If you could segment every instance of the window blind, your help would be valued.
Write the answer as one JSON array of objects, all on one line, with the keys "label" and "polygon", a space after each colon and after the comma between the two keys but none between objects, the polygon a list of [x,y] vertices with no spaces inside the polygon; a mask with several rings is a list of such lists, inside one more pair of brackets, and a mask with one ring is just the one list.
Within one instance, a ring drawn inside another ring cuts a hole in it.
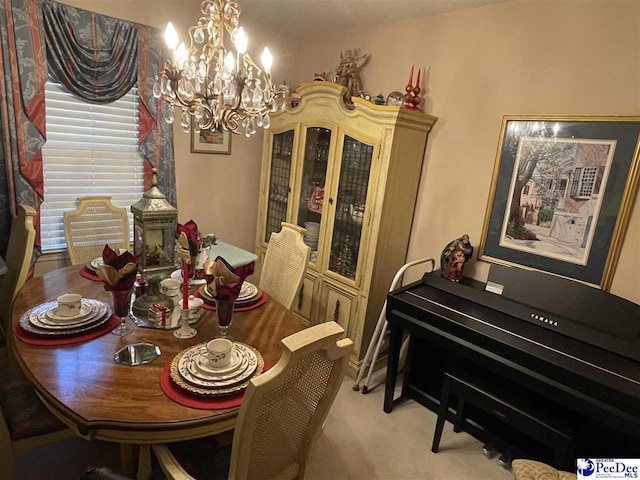
[{"label": "window blind", "polygon": [[141,198],[144,187],[144,160],[138,149],[138,93],[135,87],[120,99],[110,104],[95,104],[86,102],[63,90],[59,84],[47,81],[45,88],[47,141],[43,147],[44,201],[41,207],[41,238],[43,251],[66,248],[62,213],[76,209],[78,197],[98,195],[110,195],[115,206],[127,208],[131,230],[134,224],[129,207]]}]

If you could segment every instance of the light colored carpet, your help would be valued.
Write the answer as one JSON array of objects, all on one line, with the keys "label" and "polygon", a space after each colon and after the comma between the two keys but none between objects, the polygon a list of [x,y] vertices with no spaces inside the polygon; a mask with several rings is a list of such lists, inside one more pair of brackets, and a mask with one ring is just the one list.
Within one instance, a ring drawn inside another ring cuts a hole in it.
[{"label": "light colored carpet", "polygon": [[[430,450],[436,415],[413,401],[407,401],[395,407],[390,415],[382,411],[384,389],[381,385],[365,396],[352,390],[353,380],[346,379],[326,422],[325,427],[312,453],[305,478],[310,480],[371,479],[496,480],[511,480],[514,476],[481,453],[482,444],[465,433],[453,433],[451,424],[446,423],[439,454],[433,454]],[[79,439],[73,439],[33,450],[17,455],[15,474],[16,480],[76,480],[89,465],[109,466],[117,470],[119,466],[119,449],[117,445],[100,442],[90,442]]]}]

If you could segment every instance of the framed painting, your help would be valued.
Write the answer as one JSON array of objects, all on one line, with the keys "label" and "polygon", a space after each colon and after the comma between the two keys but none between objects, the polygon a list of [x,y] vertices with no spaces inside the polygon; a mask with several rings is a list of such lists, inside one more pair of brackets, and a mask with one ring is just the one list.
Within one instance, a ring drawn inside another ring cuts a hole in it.
[{"label": "framed painting", "polygon": [[481,242],[479,258],[486,261],[535,269],[569,278],[609,290],[629,219],[640,175],[640,117],[584,117],[504,116],[502,125]]},{"label": "framed painting", "polygon": [[231,140],[232,134],[227,131],[195,131],[192,122],[191,135],[191,153],[208,153],[229,155],[231,152]]}]

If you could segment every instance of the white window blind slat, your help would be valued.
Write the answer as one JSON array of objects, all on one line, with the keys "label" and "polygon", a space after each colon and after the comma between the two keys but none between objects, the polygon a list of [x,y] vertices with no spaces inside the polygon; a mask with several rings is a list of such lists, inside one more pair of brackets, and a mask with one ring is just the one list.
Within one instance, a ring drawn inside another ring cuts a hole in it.
[{"label": "white window blind slat", "polygon": [[113,204],[127,209],[131,230],[134,224],[129,207],[142,196],[144,185],[144,160],[138,149],[138,95],[136,87],[120,99],[110,104],[95,104],[86,102],[63,90],[61,86],[52,82],[47,82],[45,88],[47,141],[43,148],[45,195],[41,210],[41,237],[43,251],[66,248],[64,236],[63,213],[77,208],[77,198],[82,196],[111,195]]}]

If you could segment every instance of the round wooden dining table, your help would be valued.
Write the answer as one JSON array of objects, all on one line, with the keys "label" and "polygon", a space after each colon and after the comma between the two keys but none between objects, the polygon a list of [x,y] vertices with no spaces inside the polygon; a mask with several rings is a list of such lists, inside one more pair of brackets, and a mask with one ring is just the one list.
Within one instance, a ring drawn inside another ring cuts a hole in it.
[{"label": "round wooden dining table", "polygon": [[[168,398],[160,388],[161,371],[179,353],[190,346],[210,340],[218,331],[215,312],[207,311],[195,326],[199,334],[188,340],[178,339],[168,330],[135,327],[132,334],[122,337],[109,333],[84,343],[62,346],[35,346],[14,338],[13,347],[16,359],[25,374],[33,383],[39,395],[50,410],[81,437],[133,445],[143,445],[148,457],[148,444],[181,441],[215,434],[233,429],[239,408],[216,410],[200,410],[179,405]],[[255,347],[267,362],[274,366],[282,354],[281,339],[305,328],[299,318],[270,297],[263,306],[250,311],[234,313],[229,332],[232,338]],[[28,281],[16,298],[13,309],[13,321],[14,325],[27,310],[44,302],[54,300],[61,294],[72,292],[111,304],[110,293],[104,290],[102,283],[83,278],[79,273],[80,265],[56,270]],[[162,353],[153,363],[134,367],[116,364],[113,353],[127,345],[141,342],[158,345]],[[137,476],[145,477],[148,466],[141,466]]]}]

